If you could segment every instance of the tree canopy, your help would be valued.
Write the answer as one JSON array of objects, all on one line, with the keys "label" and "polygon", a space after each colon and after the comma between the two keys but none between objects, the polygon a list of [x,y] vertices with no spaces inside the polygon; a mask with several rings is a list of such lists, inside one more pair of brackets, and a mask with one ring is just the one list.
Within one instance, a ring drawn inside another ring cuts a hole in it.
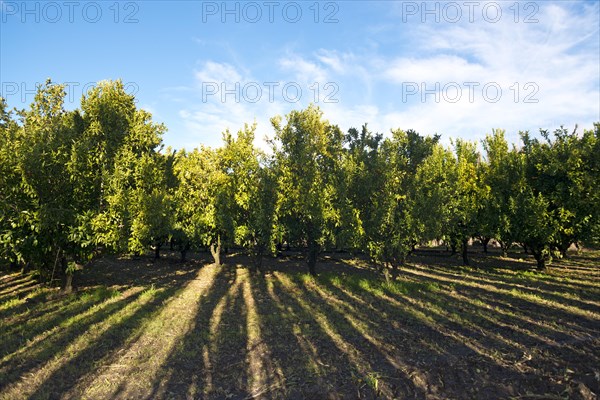
[{"label": "tree canopy", "polygon": [[252,254],[258,271],[263,257],[287,246],[304,249],[309,272],[314,275],[320,251],[333,250],[363,253],[382,267],[397,267],[417,245],[440,240],[454,250],[460,248],[464,263],[468,264],[468,244],[475,238],[485,244],[494,239],[505,252],[512,243],[521,244],[532,252],[541,270],[552,257],[562,257],[573,243],[599,244],[600,232],[600,123],[582,133],[561,127],[553,132],[541,131],[539,136],[521,131],[521,144],[510,147],[502,130],[492,130],[480,144],[455,138],[452,148],[440,144],[440,136],[423,136],[412,130],[393,129],[389,135],[372,133],[366,125],[344,132],[327,120],[315,104],[272,119],[274,136],[267,154],[255,146],[256,125],[246,125],[235,134],[224,131],[222,147],[172,151],[161,144],[166,126],[153,122],[151,114],[136,107],[134,97],[126,93],[120,81],[101,82],[82,97],[80,109],[69,111],[64,108],[65,88],[49,81],[39,87],[33,103],[27,110],[11,110],[2,98],[0,104],[0,263],[25,269],[36,268],[46,279],[62,276],[68,289],[73,271],[102,252],[141,254],[152,248],[156,258],[167,242],[181,250],[182,260],[190,249],[209,248],[216,263],[221,263],[224,250],[233,246]]}]

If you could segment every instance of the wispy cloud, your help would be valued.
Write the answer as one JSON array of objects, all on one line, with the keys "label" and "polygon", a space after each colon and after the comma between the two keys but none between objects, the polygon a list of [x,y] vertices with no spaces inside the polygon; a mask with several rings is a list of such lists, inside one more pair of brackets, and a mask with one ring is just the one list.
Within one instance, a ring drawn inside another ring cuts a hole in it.
[{"label": "wispy cloud", "polygon": [[513,140],[517,140],[516,133],[520,129],[554,128],[561,124],[589,127],[600,118],[599,80],[600,72],[600,47],[598,40],[599,4],[591,3],[538,3],[537,23],[515,23],[512,18],[504,18],[497,23],[462,21],[458,23],[418,23],[409,26],[382,21],[381,31],[388,35],[395,32],[402,35],[402,47],[394,51],[393,45],[358,47],[352,50],[320,47],[310,52],[291,51],[288,47],[273,56],[272,68],[267,71],[249,70],[236,65],[214,61],[205,61],[194,73],[194,90],[200,90],[202,82],[223,82],[227,88],[252,83],[277,82],[279,87],[293,81],[303,88],[303,97],[297,102],[288,102],[278,92],[272,100],[264,92],[259,101],[252,102],[243,97],[237,102],[232,95],[226,98],[213,96],[207,101],[197,101],[180,110],[179,115],[193,135],[218,137],[225,128],[236,130],[246,122],[258,121],[260,138],[271,134],[270,117],[303,107],[315,99],[309,87],[315,84],[336,83],[338,92],[333,102],[323,102],[323,94],[317,99],[327,118],[344,129],[368,123],[372,130],[382,132],[395,128],[413,128],[424,134],[440,133],[447,137],[481,138],[493,128],[506,128]]}]

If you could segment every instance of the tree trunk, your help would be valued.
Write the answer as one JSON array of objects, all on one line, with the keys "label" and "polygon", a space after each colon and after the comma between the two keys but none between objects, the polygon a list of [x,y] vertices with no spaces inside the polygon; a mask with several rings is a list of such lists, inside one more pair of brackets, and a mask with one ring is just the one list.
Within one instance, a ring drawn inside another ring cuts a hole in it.
[{"label": "tree trunk", "polygon": [[491,239],[487,237],[484,237],[481,241],[483,246],[483,250],[486,255],[488,252],[488,244]]},{"label": "tree trunk", "polygon": [[546,269],[546,259],[544,256],[538,257],[536,255],[535,259],[537,262],[537,269],[540,271],[545,271]]},{"label": "tree trunk", "polygon": [[64,277],[62,286],[61,291],[64,294],[68,294],[72,293],[73,289],[72,282],[73,277],[73,273],[71,272],[66,272]]},{"label": "tree trunk", "polygon": [[217,242],[210,245],[210,251],[213,258],[216,266],[220,266],[221,264],[220,256],[221,254],[221,243],[220,234],[217,238]]},{"label": "tree trunk", "polygon": [[451,256],[456,254],[456,247],[457,247],[455,243],[453,241],[450,245],[451,249]]},{"label": "tree trunk", "polygon": [[158,260],[160,258],[160,254],[161,244],[157,242],[154,247],[154,260]]},{"label": "tree trunk", "polygon": [[502,257],[506,257],[508,256],[508,252],[509,244],[503,241],[499,241],[499,243],[501,247],[502,253]]},{"label": "tree trunk", "polygon": [[463,239],[461,249],[462,253],[463,263],[465,265],[469,265],[468,252],[468,239]]},{"label": "tree trunk", "polygon": [[531,249],[531,251],[537,263],[537,270],[542,271],[546,270],[546,258],[544,254],[543,249]]},{"label": "tree trunk", "polygon": [[262,268],[263,254],[263,247],[261,246],[256,246],[255,248],[253,260],[254,267],[254,271],[255,273],[259,273],[260,272]]},{"label": "tree trunk", "polygon": [[544,257],[540,257],[542,258],[537,259],[537,269],[541,271],[545,271],[546,269],[546,261]]},{"label": "tree trunk", "polygon": [[309,269],[309,273],[314,276],[316,275],[316,266],[319,249],[318,247],[319,247],[317,242],[313,240],[309,240],[308,247],[307,263]]},{"label": "tree trunk", "polygon": [[181,260],[179,260],[183,263],[187,261],[186,260],[187,253],[190,248],[190,243],[187,241],[186,241],[184,246],[181,248],[180,252],[181,256]]},{"label": "tree trunk", "polygon": [[568,256],[568,250],[572,243],[569,240],[568,242],[564,242],[561,244],[559,249],[560,253],[563,258],[567,258]]},{"label": "tree trunk", "polygon": [[64,274],[61,287],[61,292],[64,294],[68,294],[72,293],[73,289],[72,283],[73,277],[73,271],[68,267],[65,257],[61,257],[60,267]]},{"label": "tree trunk", "polygon": [[22,263],[21,274],[24,274],[23,275],[29,272],[31,268],[31,266],[29,262]]}]

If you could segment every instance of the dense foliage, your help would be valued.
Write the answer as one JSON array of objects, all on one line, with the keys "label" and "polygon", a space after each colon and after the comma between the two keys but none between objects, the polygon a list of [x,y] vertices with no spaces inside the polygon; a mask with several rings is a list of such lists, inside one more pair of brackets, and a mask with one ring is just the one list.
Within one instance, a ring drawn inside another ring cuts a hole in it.
[{"label": "dense foliage", "polygon": [[449,149],[440,144],[439,136],[425,137],[413,131],[393,130],[389,137],[371,133],[366,126],[344,132],[326,120],[316,106],[271,119],[275,134],[268,155],[254,146],[255,126],[246,126],[235,135],[225,131],[221,149],[202,147],[189,151],[163,150],[161,137],[166,127],[152,122],[150,113],[136,108],[134,97],[126,93],[121,82],[101,82],[82,97],[80,110],[68,111],[64,108],[65,87],[48,82],[40,87],[29,110],[10,110],[4,100],[0,100],[0,262],[13,268],[36,269],[47,278],[62,276],[68,289],[73,271],[103,252],[139,254],[153,248],[156,258],[167,242],[181,251],[183,260],[189,249],[209,248],[217,264],[227,247],[242,247],[255,257],[257,270],[264,254],[274,253],[284,245],[305,249],[309,271],[314,274],[319,253],[325,249],[364,252],[382,267],[397,267],[417,245],[434,240],[442,241],[455,252],[460,247],[464,263],[469,263],[467,247],[476,238],[485,246],[493,239],[506,251],[513,243],[529,248],[541,270],[552,256],[564,256],[570,244],[600,242],[600,122],[594,129],[580,133],[560,128],[552,134],[544,130],[538,139],[522,131],[522,145],[510,147],[501,130],[494,130],[482,143],[483,153],[475,143],[457,139]]}]

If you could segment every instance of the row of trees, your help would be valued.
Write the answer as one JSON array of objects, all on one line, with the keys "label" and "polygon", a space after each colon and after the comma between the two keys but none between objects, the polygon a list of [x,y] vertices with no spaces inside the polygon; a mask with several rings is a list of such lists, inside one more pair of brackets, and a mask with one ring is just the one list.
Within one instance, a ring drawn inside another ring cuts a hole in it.
[{"label": "row of trees", "polygon": [[49,277],[61,274],[68,288],[73,271],[103,251],[140,254],[152,248],[158,258],[161,247],[169,242],[180,250],[183,259],[190,248],[207,247],[219,264],[223,247],[237,245],[252,253],[259,269],[263,256],[285,243],[305,248],[309,270],[313,275],[319,252],[327,248],[366,252],[379,265],[397,267],[415,246],[438,238],[455,250],[461,249],[464,262],[468,263],[467,246],[471,238],[478,238],[485,245],[494,238],[505,252],[515,242],[529,248],[542,270],[553,252],[563,255],[572,243],[600,241],[600,124],[582,134],[560,128],[552,135],[542,130],[540,140],[521,132],[522,144],[519,148],[508,145],[502,130],[493,130],[482,143],[483,155],[475,143],[457,139],[449,149],[439,143],[440,136],[424,137],[413,131],[393,130],[390,137],[371,133],[366,126],[345,133],[325,120],[315,105],[271,120],[275,132],[269,155],[254,146],[255,126],[246,126],[235,135],[225,131],[221,148],[200,147],[191,151],[163,149],[161,136],[166,128],[153,122],[149,113],[136,108],[134,97],[126,93],[121,82],[103,81],[82,97],[80,110],[68,111],[64,108],[65,87],[48,82],[40,87],[29,110],[10,110],[4,100],[0,100],[0,259],[11,265],[37,269]]}]

